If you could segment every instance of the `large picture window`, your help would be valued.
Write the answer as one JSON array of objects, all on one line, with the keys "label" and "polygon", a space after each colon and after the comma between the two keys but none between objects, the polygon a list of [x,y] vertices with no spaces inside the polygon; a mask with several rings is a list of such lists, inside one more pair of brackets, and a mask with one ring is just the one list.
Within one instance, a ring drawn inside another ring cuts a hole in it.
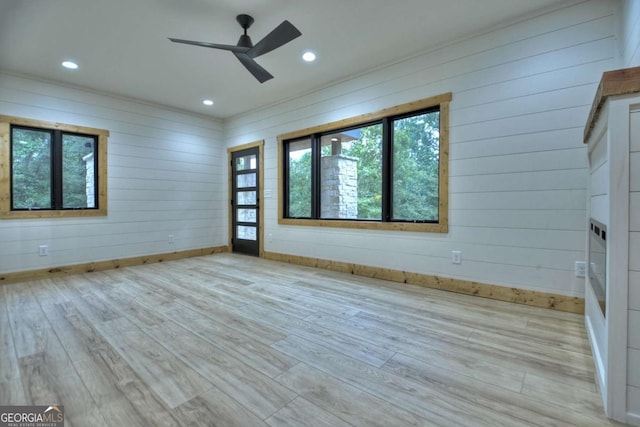
[{"label": "large picture window", "polygon": [[103,130],[23,119],[0,116],[0,136],[2,140],[2,149],[0,153],[0,176],[9,178],[0,180],[0,214],[2,218],[54,217],[59,216],[93,216],[106,214],[106,139],[108,132]]},{"label": "large picture window", "polygon": [[282,192],[281,196],[280,222],[285,224],[447,232],[448,106],[452,94],[445,94],[439,96],[396,107],[379,112],[280,136]]}]

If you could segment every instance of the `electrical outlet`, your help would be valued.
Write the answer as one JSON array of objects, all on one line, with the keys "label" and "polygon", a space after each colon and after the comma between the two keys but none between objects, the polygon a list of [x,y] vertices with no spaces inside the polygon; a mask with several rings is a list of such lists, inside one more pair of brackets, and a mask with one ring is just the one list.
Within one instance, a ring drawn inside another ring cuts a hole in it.
[{"label": "electrical outlet", "polygon": [[575,264],[575,276],[578,277],[585,277],[586,271],[586,266],[584,261],[576,261]]},{"label": "electrical outlet", "polygon": [[172,233],[171,235],[168,235],[168,243],[170,244],[174,244],[175,242],[175,237]]},{"label": "electrical outlet", "polygon": [[48,256],[49,252],[48,249],[48,245],[40,245],[39,248],[39,256]]},{"label": "electrical outlet", "polygon": [[461,251],[452,251],[451,254],[451,262],[454,264],[461,264],[462,259],[461,258],[462,254]]}]

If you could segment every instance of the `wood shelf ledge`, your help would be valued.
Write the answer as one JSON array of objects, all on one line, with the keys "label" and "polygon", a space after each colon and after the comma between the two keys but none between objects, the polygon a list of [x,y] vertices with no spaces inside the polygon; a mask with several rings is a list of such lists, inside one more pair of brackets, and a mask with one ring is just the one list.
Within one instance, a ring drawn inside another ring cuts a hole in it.
[{"label": "wood shelf ledge", "polygon": [[640,93],[640,67],[628,68],[604,72],[598,87],[589,115],[584,131],[584,143],[587,143],[604,103],[608,97],[637,93]]}]

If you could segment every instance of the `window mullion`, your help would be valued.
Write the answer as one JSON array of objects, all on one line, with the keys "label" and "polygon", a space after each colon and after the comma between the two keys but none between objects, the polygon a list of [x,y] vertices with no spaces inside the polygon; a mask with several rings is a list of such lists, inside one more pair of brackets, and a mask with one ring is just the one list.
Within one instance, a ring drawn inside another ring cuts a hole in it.
[{"label": "window mullion", "polygon": [[382,214],[382,221],[386,222],[391,221],[392,215],[392,176],[391,172],[393,167],[392,154],[392,137],[393,139],[391,120],[388,118],[383,118],[382,123],[383,127],[382,136]]},{"label": "window mullion", "polygon": [[62,170],[63,166],[62,145],[62,132],[58,130],[53,132],[52,149],[53,150],[52,155],[52,195],[53,209],[62,209]]},{"label": "window mullion", "polygon": [[283,199],[281,203],[283,203],[282,207],[284,216],[289,218],[290,214],[290,168],[289,161],[290,153],[291,149],[290,144],[286,143],[282,152],[282,156],[281,161],[283,166],[282,171],[283,174],[282,179],[283,180],[282,195]]},{"label": "window mullion", "polygon": [[321,139],[319,134],[314,134],[311,138],[312,149],[311,150],[312,155],[311,168],[311,183],[312,187],[311,196],[312,197],[311,204],[311,218],[315,219],[319,219],[321,214]]},{"label": "window mullion", "polygon": [[98,208],[100,207],[99,196],[99,168],[98,166],[100,161],[99,148],[99,138],[94,136],[94,165],[93,169],[94,177],[93,181],[94,195],[94,207]]}]

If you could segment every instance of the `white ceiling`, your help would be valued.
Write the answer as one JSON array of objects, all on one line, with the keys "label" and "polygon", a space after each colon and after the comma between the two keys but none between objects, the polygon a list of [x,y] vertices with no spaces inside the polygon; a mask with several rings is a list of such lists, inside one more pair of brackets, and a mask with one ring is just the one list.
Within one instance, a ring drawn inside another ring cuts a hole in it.
[{"label": "white ceiling", "polygon": [[[470,36],[488,28],[507,24],[527,15],[565,4],[568,0],[0,0],[0,71],[31,76],[153,102],[220,118],[227,118],[253,109],[282,101],[460,38]],[[240,13],[248,13],[256,19],[249,32],[255,44],[286,18],[302,32],[301,37],[257,59],[275,78],[263,84],[258,83],[230,52],[171,43],[168,37],[235,45],[242,31],[234,17]],[[64,70],[59,64],[66,59],[74,59],[81,67],[75,71]],[[301,54],[308,49],[315,51],[319,58],[311,64],[302,61]],[[207,108],[200,102],[206,98],[214,99],[215,105]]]}]

